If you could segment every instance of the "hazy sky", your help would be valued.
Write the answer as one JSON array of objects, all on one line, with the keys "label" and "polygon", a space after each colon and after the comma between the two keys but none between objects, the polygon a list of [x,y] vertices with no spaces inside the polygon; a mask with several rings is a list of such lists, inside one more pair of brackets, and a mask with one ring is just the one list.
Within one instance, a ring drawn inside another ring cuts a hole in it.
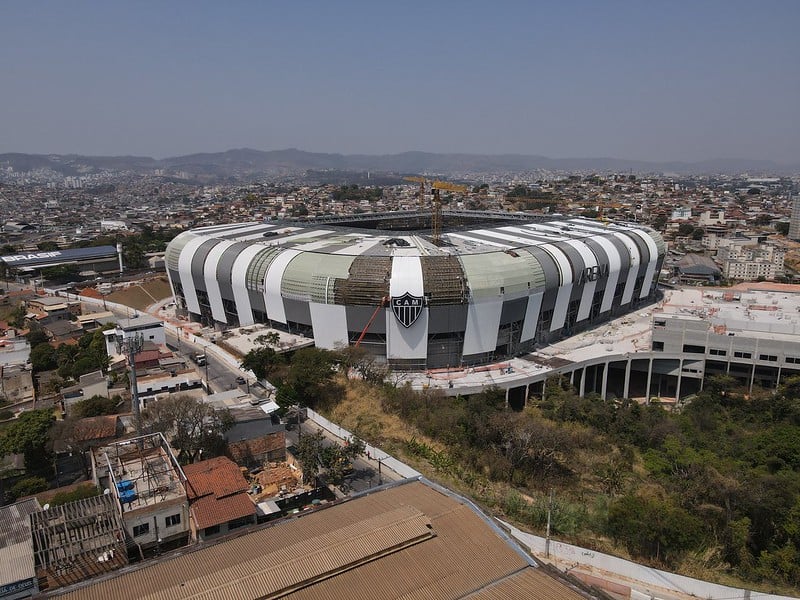
[{"label": "hazy sky", "polygon": [[310,151],[377,154],[407,151],[539,154],[552,157],[612,157],[651,160],[695,160],[736,157],[800,163],[800,0],[522,1],[292,1],[215,2],[160,0],[149,2],[4,0],[0,6],[0,152],[171,155],[246,147],[267,150],[294,147]]}]

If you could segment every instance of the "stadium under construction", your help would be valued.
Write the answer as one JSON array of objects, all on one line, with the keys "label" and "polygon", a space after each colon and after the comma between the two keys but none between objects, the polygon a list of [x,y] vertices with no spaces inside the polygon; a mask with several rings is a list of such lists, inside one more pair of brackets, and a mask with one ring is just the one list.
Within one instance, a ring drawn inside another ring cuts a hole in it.
[{"label": "stadium under construction", "polygon": [[166,254],[167,272],[178,307],[189,319],[222,329],[259,323],[312,337],[318,347],[329,348],[355,343],[401,370],[481,365],[527,352],[615,318],[655,299],[657,279],[665,254],[665,245],[659,233],[640,225],[555,216],[459,211],[433,213],[421,211],[296,221],[251,222],[210,226],[183,232],[169,244]]}]

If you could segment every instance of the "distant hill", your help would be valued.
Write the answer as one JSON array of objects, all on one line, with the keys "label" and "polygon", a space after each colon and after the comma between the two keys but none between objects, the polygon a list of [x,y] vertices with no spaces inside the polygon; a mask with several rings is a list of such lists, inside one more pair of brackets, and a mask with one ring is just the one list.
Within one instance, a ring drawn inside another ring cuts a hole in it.
[{"label": "distant hill", "polygon": [[542,156],[513,154],[489,155],[467,154],[443,154],[414,151],[383,155],[350,155],[308,152],[296,149],[265,151],[249,149],[234,149],[223,152],[191,154],[158,160],[148,157],[126,156],[37,155],[14,153],[0,154],[0,168],[12,167],[16,171],[28,171],[36,169],[49,169],[67,175],[107,170],[143,173],[159,169],[184,172],[192,176],[205,177],[235,177],[265,174],[286,174],[328,170],[370,171],[388,173],[442,173],[465,172],[486,173],[531,171],[540,169],[567,172],[614,172],[700,174],[718,174],[787,175],[800,173],[800,165],[786,165],[768,161],[737,159],[718,159],[699,162],[652,162],[611,158],[577,158],[555,159]]}]

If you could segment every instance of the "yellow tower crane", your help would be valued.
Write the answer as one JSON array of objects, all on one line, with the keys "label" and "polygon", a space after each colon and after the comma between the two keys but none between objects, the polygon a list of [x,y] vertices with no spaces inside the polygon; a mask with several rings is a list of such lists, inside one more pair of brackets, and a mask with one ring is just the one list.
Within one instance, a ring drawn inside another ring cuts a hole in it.
[{"label": "yellow tower crane", "polygon": [[424,198],[426,186],[429,183],[433,196],[431,218],[432,216],[432,243],[438,246],[440,242],[442,221],[442,211],[440,195],[440,190],[465,193],[469,190],[468,186],[437,180],[430,180],[426,178],[417,176],[403,178],[406,180],[420,183],[420,210],[424,210]]}]

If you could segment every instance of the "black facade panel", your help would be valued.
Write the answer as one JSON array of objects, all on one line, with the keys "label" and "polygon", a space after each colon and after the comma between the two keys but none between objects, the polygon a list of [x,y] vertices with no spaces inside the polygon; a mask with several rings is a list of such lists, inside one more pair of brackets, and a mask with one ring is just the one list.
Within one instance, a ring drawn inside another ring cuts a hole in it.
[{"label": "black facade panel", "polygon": [[251,309],[266,314],[266,307],[265,300],[263,294],[249,290],[247,290],[248,296],[250,301]]},{"label": "black facade panel", "polygon": [[296,300],[283,298],[283,300],[286,319],[291,322],[311,326],[312,322],[311,319],[309,302]]},{"label": "black facade panel", "polygon": [[[345,307],[347,326],[348,331],[355,332],[362,332],[369,322],[377,307],[351,305]],[[376,334],[386,334],[386,308],[382,308],[370,326],[368,332]]]},{"label": "black facade panel", "polygon": [[433,334],[455,332],[464,332],[466,328],[468,309],[468,305],[453,305],[449,306],[437,306],[429,308],[428,334]]},{"label": "black facade panel", "polygon": [[234,296],[232,286],[232,268],[236,259],[242,251],[251,245],[246,242],[239,242],[226,249],[221,256],[218,262],[217,271],[217,277],[223,299],[228,299],[233,300]]},{"label": "black facade panel", "polygon": [[204,267],[207,256],[211,249],[220,242],[216,238],[202,243],[197,249],[193,256],[190,270],[193,282],[196,290],[207,292],[204,276]]},{"label": "black facade panel", "polygon": [[523,321],[526,313],[528,301],[528,297],[524,297],[504,302],[502,308],[500,322],[501,326],[512,322]]}]

